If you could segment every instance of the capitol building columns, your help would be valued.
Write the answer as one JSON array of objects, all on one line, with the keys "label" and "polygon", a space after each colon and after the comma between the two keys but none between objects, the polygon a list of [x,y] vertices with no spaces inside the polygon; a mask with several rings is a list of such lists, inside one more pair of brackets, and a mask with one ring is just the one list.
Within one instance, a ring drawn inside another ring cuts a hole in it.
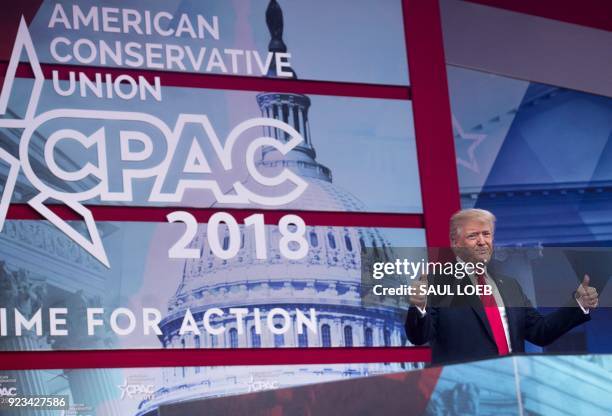
[{"label": "capitol building columns", "polygon": [[260,321],[261,323],[261,332],[260,336],[261,340],[261,346],[264,347],[270,347],[274,346],[274,336],[268,329],[267,331],[267,326],[265,314],[262,314]]},{"label": "capitol building columns", "polygon": [[[0,304],[6,308],[7,314],[7,333],[15,333],[15,326],[14,311],[17,310],[27,319],[31,318],[43,305],[43,301],[46,290],[46,282],[42,279],[33,279],[30,273],[24,269],[10,270],[5,261],[0,261]],[[40,371],[8,371],[4,373],[8,378],[2,383],[3,387],[16,388],[17,395],[28,394],[28,392],[36,392],[41,395],[48,394],[45,381]],[[34,351],[42,349],[49,349],[45,339],[30,331],[25,331],[21,336],[12,335],[0,337],[0,351]],[[50,411],[36,409],[16,410],[10,414],[44,416],[51,415]]]},{"label": "capitol building columns", "polygon": [[334,317],[332,321],[331,329],[331,333],[332,347],[339,347],[343,346],[343,335],[341,319],[340,317]]},{"label": "capitol building columns", "polygon": [[[7,377],[2,383],[2,387],[15,387],[18,396],[30,394],[29,392],[35,392],[39,395],[44,395],[49,394],[46,387],[46,383],[41,374],[41,371],[29,370],[21,370],[19,371],[3,371],[3,375]],[[40,349],[41,347],[39,338],[33,335],[24,335],[19,337],[13,336],[0,340],[0,349],[3,351],[32,351]],[[50,416],[54,413],[48,410],[33,409],[21,410],[13,409],[10,414],[20,416]],[[10,381],[14,379],[14,383]]]},{"label": "capitol building columns", "polygon": [[[238,333],[238,346],[239,348],[243,347],[245,348],[249,346],[249,326],[248,324],[249,320],[245,318],[242,323],[243,324],[238,327],[237,326]],[[239,332],[242,331],[242,333]]]},{"label": "capitol building columns", "polygon": [[[121,395],[119,385],[124,381],[113,377],[111,370],[99,368],[96,369],[65,369],[64,374],[68,381],[72,397],[71,404],[84,405],[94,408],[102,406],[108,414],[121,414],[117,399]],[[50,337],[53,349],[58,350],[96,349],[107,349],[109,344],[112,340],[110,334],[91,336],[87,335],[87,307],[101,307],[101,299],[87,298],[82,291],[78,291],[65,297],[62,306],[67,308],[69,312],[68,327],[69,337]]]}]

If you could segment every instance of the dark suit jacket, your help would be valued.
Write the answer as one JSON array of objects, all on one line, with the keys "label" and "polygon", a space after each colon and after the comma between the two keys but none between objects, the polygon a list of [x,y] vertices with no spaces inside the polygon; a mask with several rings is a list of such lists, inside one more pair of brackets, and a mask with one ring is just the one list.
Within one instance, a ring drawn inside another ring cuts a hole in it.
[{"label": "dark suit jacket", "polygon": [[[432,364],[445,363],[453,361],[473,360],[491,356],[497,356],[498,352],[484,308],[478,295],[468,296],[457,296],[429,297],[427,311],[423,317],[414,305],[409,308],[405,325],[408,340],[417,346],[429,342],[432,350]],[[512,352],[524,352],[524,340],[540,346],[548,345],[576,326],[591,319],[590,315],[584,313],[573,298],[568,301],[567,307],[562,307],[550,314],[543,316],[533,306],[516,280],[505,276],[492,276],[506,307],[506,311]],[[444,283],[464,286],[472,284],[468,277],[460,280],[446,277]],[[433,284],[439,284],[441,280],[433,278]]]}]

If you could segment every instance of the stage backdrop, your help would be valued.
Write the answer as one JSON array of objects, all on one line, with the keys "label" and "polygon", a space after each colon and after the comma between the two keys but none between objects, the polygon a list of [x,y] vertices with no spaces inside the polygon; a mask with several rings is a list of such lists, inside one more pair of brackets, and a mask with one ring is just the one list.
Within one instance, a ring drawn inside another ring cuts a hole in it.
[{"label": "stage backdrop", "polygon": [[[41,351],[45,350],[328,347],[376,347],[409,346],[403,328],[404,308],[386,305],[364,308],[360,300],[361,251],[369,247],[392,259],[391,247],[426,246],[420,176],[410,93],[404,22],[405,6],[400,0],[370,1],[270,1],[165,1],[145,2],[43,1],[5,7],[0,55],[5,72],[0,100],[0,286],[0,351]],[[143,395],[122,392],[116,372],[99,370],[4,373],[2,381],[13,380],[23,394],[68,394],[73,405],[104,413],[100,404],[127,400],[120,414],[143,414],[172,401],[242,392],[242,385],[274,382],[281,372],[284,386],[417,368],[420,364],[381,363],[377,364],[304,366],[287,372],[277,367],[233,369],[231,374],[219,368],[150,369],[145,376],[155,378],[155,389]],[[329,96],[324,82],[359,83],[340,94]],[[318,93],[304,94],[290,84],[297,81]]]}]

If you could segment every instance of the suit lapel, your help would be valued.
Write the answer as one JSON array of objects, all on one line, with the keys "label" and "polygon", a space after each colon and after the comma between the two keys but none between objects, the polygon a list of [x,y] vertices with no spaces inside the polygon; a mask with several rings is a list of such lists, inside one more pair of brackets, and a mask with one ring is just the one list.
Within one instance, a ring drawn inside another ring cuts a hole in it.
[{"label": "suit lapel", "polygon": [[[481,300],[476,294],[471,296],[466,296],[468,302],[470,306],[474,312],[481,322],[483,327],[487,333],[490,339],[494,341],[493,333],[491,328],[484,308]],[[470,277],[466,277],[461,279],[459,284],[463,286],[471,285]]]}]

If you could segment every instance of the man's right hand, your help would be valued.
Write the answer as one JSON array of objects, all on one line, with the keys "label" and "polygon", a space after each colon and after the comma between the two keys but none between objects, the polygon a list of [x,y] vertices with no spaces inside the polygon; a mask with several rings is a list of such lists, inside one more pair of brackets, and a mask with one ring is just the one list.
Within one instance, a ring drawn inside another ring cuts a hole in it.
[{"label": "man's right hand", "polygon": [[428,280],[427,275],[423,273],[419,279],[412,282],[411,286],[415,288],[412,292],[415,294],[409,295],[409,300],[410,304],[416,306],[421,310],[425,309],[427,302],[427,296],[420,293],[427,293]]},{"label": "man's right hand", "polygon": [[585,274],[582,283],[579,285],[575,295],[576,299],[583,309],[587,310],[596,308],[598,305],[598,294],[596,288],[590,286],[590,278],[588,274]]}]

